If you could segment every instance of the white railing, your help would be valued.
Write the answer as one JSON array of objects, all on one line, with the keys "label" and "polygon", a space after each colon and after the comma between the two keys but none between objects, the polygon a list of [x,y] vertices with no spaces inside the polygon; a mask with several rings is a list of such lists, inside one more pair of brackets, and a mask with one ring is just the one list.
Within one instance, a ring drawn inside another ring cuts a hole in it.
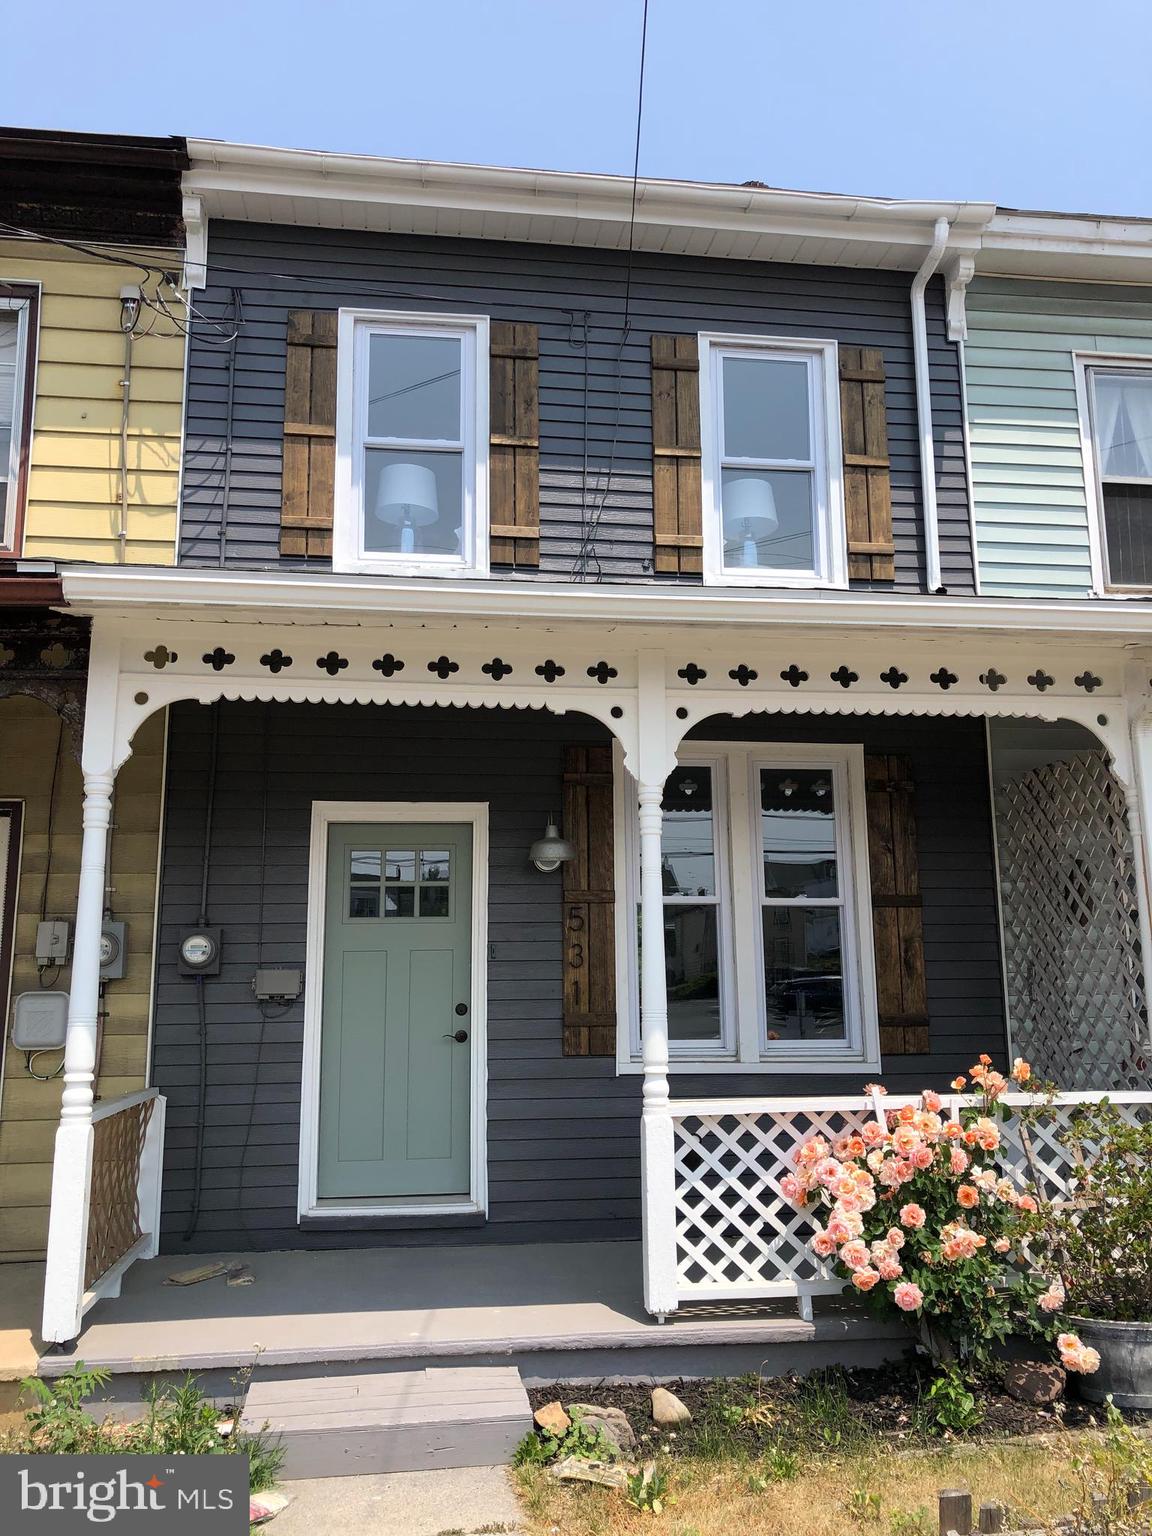
[{"label": "white railing", "polygon": [[[808,1246],[813,1216],[795,1207],[780,1191],[780,1179],[794,1168],[795,1149],[815,1133],[835,1141],[876,1116],[877,1101],[867,1096],[673,1101],[667,1110],[646,1113],[643,1138],[645,1299],[648,1310],[661,1318],[686,1304],[783,1297],[797,1297],[802,1317],[810,1318],[812,1296],[840,1292],[844,1283],[814,1257]],[[1152,1115],[1152,1092],[1058,1094],[1025,1128],[1016,1117],[1001,1124],[1003,1161],[1050,1195],[1067,1193],[1074,1153],[1062,1141],[1073,1107],[1106,1097],[1134,1122]],[[919,1095],[887,1095],[879,1102],[885,1109],[920,1103]],[[948,1116],[978,1100],[950,1094],[943,1101]],[[1039,1103],[1033,1094],[1007,1094],[1001,1101],[1010,1107]]]},{"label": "white railing", "polygon": [[[118,1296],[124,1273],[137,1258],[153,1258],[158,1251],[166,1100],[153,1088],[94,1105],[90,1125],[60,1127],[53,1172],[52,1201],[44,1297],[43,1338],[50,1343],[68,1343],[77,1337],[83,1315],[99,1298]],[[77,1129],[84,1144],[78,1147]]]}]

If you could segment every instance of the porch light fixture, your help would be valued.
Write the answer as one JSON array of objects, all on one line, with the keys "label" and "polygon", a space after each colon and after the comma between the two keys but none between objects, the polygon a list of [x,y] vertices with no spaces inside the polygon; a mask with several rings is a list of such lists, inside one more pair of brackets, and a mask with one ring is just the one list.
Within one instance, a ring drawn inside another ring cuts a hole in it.
[{"label": "porch light fixture", "polygon": [[573,844],[560,836],[554,814],[550,814],[544,836],[533,843],[529,851],[529,859],[540,872],[547,873],[554,871],[563,863],[576,858],[576,850]]}]

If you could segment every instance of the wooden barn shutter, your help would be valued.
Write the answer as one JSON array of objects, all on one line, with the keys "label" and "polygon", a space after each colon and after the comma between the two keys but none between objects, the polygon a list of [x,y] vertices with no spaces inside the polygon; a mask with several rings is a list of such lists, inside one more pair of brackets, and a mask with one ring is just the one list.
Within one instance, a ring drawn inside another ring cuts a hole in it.
[{"label": "wooden barn shutter", "polygon": [[291,311],[288,320],[280,553],[285,556],[331,557],[335,470],[337,314],[331,311]]},{"label": "wooden barn shutter", "polygon": [[884,386],[885,375],[882,351],[873,348],[839,347],[839,363],[848,567],[849,578],[892,582],[895,573],[889,459]]},{"label": "wooden barn shutter", "polygon": [[881,1051],[886,1054],[925,1054],[929,1048],[929,1038],[914,790],[908,757],[900,755],[868,755],[865,761],[867,814]]},{"label": "wooden barn shutter", "polygon": [[564,914],[563,1052],[567,1056],[612,1056],[616,1051],[615,921],[612,747],[572,745],[564,750],[563,835],[576,846],[576,858],[563,864]]},{"label": "wooden barn shutter", "polygon": [[699,574],[702,570],[702,545],[701,459],[698,339],[693,335],[653,335],[651,339],[651,376],[653,445],[654,565],[657,573]]},{"label": "wooden barn shutter", "polygon": [[539,489],[539,365],[538,326],[526,323],[492,322],[490,329],[490,560],[493,565],[539,566],[540,514]]}]

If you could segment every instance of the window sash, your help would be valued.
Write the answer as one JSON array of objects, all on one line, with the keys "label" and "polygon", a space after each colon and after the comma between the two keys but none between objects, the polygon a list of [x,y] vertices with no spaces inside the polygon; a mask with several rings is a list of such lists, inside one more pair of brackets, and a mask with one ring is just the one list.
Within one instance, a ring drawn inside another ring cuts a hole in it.
[{"label": "window sash", "polygon": [[1112,572],[1114,553],[1109,544],[1109,531],[1104,495],[1107,488],[1122,489],[1127,486],[1139,487],[1152,485],[1152,476],[1122,475],[1105,472],[1104,465],[1106,446],[1101,437],[1101,413],[1097,387],[1101,379],[1121,380],[1127,377],[1152,378],[1152,369],[1146,361],[1118,362],[1088,363],[1084,370],[1087,383],[1087,428],[1091,445],[1096,489],[1099,548],[1105,586],[1114,590],[1145,591],[1152,587],[1152,580],[1145,582],[1122,580]]},{"label": "window sash", "polygon": [[25,448],[25,427],[30,409],[28,369],[29,319],[31,312],[30,298],[0,296],[0,315],[15,315],[15,349],[10,420],[3,424],[9,435],[8,451],[0,465],[0,550],[14,550],[19,519],[17,500],[20,489],[22,461]]},{"label": "window sash", "polygon": [[[488,557],[487,465],[488,450],[487,318],[344,310],[340,316],[338,367],[337,434],[337,485],[334,534],[334,569],[404,575],[486,574]],[[376,335],[454,339],[460,343],[459,413],[460,436],[450,439],[376,434],[368,431],[371,339]],[[371,452],[449,455],[460,459],[460,550],[385,550],[368,548],[368,463]]]},{"label": "window sash", "polygon": [[[669,1056],[674,1065],[698,1064],[737,1071],[753,1069],[842,1071],[879,1066],[864,800],[863,748],[855,744],[787,746],[758,742],[741,742],[681,751],[677,763],[712,768],[717,890],[714,897],[664,897],[663,907],[716,905],[719,909],[721,1043],[669,1041]],[[836,1040],[769,1041],[762,912],[766,907],[838,912],[845,1036]],[[816,769],[833,780],[839,894],[835,897],[772,898],[763,891],[763,853],[760,814],[760,770],[781,768]],[[622,1062],[639,1063],[642,1047],[639,1004],[639,852],[638,813],[618,756],[617,771],[621,823],[628,829],[621,874],[627,896],[620,909],[635,915],[631,936],[620,930],[618,993],[630,1016],[621,1024]]]},{"label": "window sash", "polygon": [[[837,350],[835,341],[821,339],[738,336],[703,332],[700,337],[701,361],[701,429],[704,530],[704,578],[706,583],[807,588],[847,587],[847,541],[844,521],[840,442]],[[763,458],[728,454],[725,440],[724,401],[724,363],[727,358],[749,356],[804,365],[808,384],[810,458],[803,459]],[[725,473],[744,470],[810,476],[812,557],[810,565],[749,565],[733,563],[726,547],[722,481]]]}]

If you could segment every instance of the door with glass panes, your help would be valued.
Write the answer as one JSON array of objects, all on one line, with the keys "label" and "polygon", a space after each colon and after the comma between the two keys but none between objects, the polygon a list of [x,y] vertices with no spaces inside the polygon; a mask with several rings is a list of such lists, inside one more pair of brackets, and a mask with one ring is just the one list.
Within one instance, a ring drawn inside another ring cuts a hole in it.
[{"label": "door with glass panes", "polygon": [[472,826],[465,824],[400,823],[335,824],[329,828],[325,926],[317,1194],[320,1201],[378,1201],[467,1197],[470,1189],[471,967]]}]

